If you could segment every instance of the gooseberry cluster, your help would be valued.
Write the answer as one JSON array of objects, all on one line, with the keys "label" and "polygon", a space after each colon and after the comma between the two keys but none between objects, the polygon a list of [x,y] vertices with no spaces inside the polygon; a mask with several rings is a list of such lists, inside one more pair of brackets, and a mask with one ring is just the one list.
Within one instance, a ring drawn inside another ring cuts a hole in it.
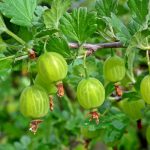
[{"label": "gooseberry cluster", "polygon": [[[37,118],[30,123],[30,130],[34,133],[36,133],[39,124],[43,121],[39,119],[47,114],[50,107],[51,112],[54,106],[53,100],[53,96],[56,92],[59,97],[62,97],[64,94],[64,92],[62,80],[66,77],[68,69],[67,63],[63,57],[59,54],[55,52],[46,52],[38,58],[37,66],[38,72],[35,79],[34,85],[31,86],[24,89],[21,95],[20,100],[20,109],[22,114],[27,117]],[[87,77],[83,79],[78,83],[77,89],[77,98],[80,105],[85,109],[91,109],[90,114],[89,112],[90,117],[89,121],[95,120],[98,125],[99,119],[100,114],[97,112],[97,108],[103,104],[105,99],[105,89],[102,83],[98,79],[91,77]],[[114,83],[115,88],[117,96],[122,96],[122,91],[118,83],[124,78],[126,72],[124,59],[123,59],[118,56],[111,56],[104,62],[104,66],[103,70],[105,79],[109,81]],[[127,99],[120,102],[120,106],[123,111],[134,119],[137,120],[141,119],[142,115],[141,114],[141,110],[146,106],[143,100],[130,101]],[[141,93],[144,100],[148,103],[150,103],[149,97],[150,97],[149,93],[150,87],[150,77],[148,74],[141,83]],[[134,106],[134,112],[132,109]]]},{"label": "gooseberry cluster", "polygon": [[27,117],[35,118],[37,120],[33,120],[30,124],[30,130],[34,133],[36,133],[38,126],[38,124],[42,122],[42,120],[36,118],[38,118],[40,118],[44,116],[48,113],[49,107],[50,105],[50,109],[52,112],[53,108],[53,94],[57,93],[58,96],[61,97],[64,95],[64,92],[62,80],[66,77],[68,68],[67,63],[63,57],[59,54],[54,52],[46,52],[38,58],[37,67],[38,69],[38,73],[35,79],[35,83],[31,86],[24,89],[21,95],[20,100],[20,110],[23,115]]}]

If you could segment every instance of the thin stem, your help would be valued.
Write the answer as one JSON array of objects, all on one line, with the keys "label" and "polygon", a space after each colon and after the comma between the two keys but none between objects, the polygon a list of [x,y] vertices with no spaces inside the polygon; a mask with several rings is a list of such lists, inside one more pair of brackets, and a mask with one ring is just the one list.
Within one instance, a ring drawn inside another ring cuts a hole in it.
[{"label": "thin stem", "polygon": [[47,51],[46,47],[48,39],[46,39],[44,43],[44,53],[48,52]]},{"label": "thin stem", "polygon": [[113,49],[111,47],[111,56],[113,57],[115,55]]},{"label": "thin stem", "polygon": [[4,31],[6,32],[6,33],[12,37],[21,44],[24,45],[27,43],[15,34],[9,30],[8,29]]},{"label": "thin stem", "polygon": [[[111,43],[103,43],[91,44],[85,43],[87,44],[82,44],[82,47],[86,49],[90,49],[95,50],[92,52],[99,50],[99,49],[112,48],[126,48],[120,43],[122,42],[113,42]],[[75,43],[69,43],[69,47],[72,48],[79,48],[80,46],[79,44]],[[17,57],[16,56],[15,60],[16,61],[28,58],[28,55],[25,55]],[[69,59],[77,59],[75,58],[79,59],[84,58],[84,55],[79,55],[81,56],[77,56]],[[13,56],[4,57],[6,58],[1,58],[0,61],[2,60],[14,58],[15,56],[11,55]],[[20,38],[13,33],[10,31],[9,32],[9,36],[11,32],[11,36],[13,34],[13,37],[16,37],[20,39]],[[21,39],[22,42],[20,43],[25,44],[25,42]],[[7,32],[8,34],[8,29]]]},{"label": "thin stem", "polygon": [[147,61],[149,73],[150,75],[150,60],[149,55],[149,51],[147,49],[146,54]]},{"label": "thin stem", "polygon": [[17,61],[29,58],[28,55],[21,55],[23,56],[16,57],[15,60],[16,61]]},{"label": "thin stem", "polygon": [[[0,61],[7,60],[7,59],[12,59],[15,58],[14,61],[19,61],[19,60],[27,59],[28,58],[28,55],[22,55],[22,56],[16,57],[15,55],[11,55],[12,56],[4,57],[4,58],[0,58]],[[16,57],[16,58],[15,57]]]},{"label": "thin stem", "polygon": [[5,57],[0,59],[0,61],[6,60],[7,59],[11,59],[15,57],[15,55],[13,55],[11,56]]},{"label": "thin stem", "polygon": [[134,77],[133,72],[131,73],[130,74],[127,70],[126,74],[133,84],[137,82],[136,81]]},{"label": "thin stem", "polygon": [[87,68],[86,63],[86,59],[87,53],[85,52],[83,60],[83,64],[85,73],[85,77],[88,78]]},{"label": "thin stem", "polygon": [[101,116],[105,116],[109,111],[108,107],[104,112],[105,113],[101,114]]}]

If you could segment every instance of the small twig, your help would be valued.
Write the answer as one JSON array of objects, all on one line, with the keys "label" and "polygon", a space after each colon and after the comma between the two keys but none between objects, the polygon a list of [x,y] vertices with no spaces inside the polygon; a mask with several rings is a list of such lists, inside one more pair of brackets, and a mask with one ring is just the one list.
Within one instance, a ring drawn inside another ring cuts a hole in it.
[{"label": "small twig", "polygon": [[[88,53],[87,51],[87,56],[91,55],[92,53],[100,49],[105,48],[118,48],[125,47],[120,43],[122,42],[115,42],[111,43],[105,43],[91,44],[87,44],[89,43],[81,45],[84,46],[82,47],[89,50],[86,50],[91,52]],[[27,59],[28,57],[28,55],[24,55],[22,56],[17,57],[16,56],[15,61],[24,60],[22,59]],[[72,48],[79,48],[79,44],[77,43],[69,43],[69,47]],[[4,58],[1,58],[0,61],[3,59],[8,59],[6,58],[10,59],[15,57],[14,54],[13,56],[9,56]],[[79,56],[76,58],[83,58],[84,56],[84,55],[83,56]]]},{"label": "small twig", "polygon": [[[107,48],[120,48],[124,47],[122,43],[120,42],[113,42],[111,43],[105,43],[91,44],[87,43],[82,45],[83,48],[93,50],[94,52],[98,50],[98,49]],[[79,48],[79,45],[76,43],[69,43],[69,47],[72,48],[76,48],[74,49]]]},{"label": "small twig", "polygon": [[[14,59],[14,61],[19,61],[19,60],[27,59],[28,58],[28,55],[23,55],[15,58],[15,55],[11,55],[12,56],[2,57],[2,58],[0,58],[0,61],[7,60],[7,59]],[[15,59],[14,58],[15,58]]]},{"label": "small twig", "polygon": [[24,45],[26,44],[26,42],[15,34],[11,31],[7,29],[8,30],[5,30],[6,33],[12,37],[21,44]]},{"label": "small twig", "polygon": [[16,57],[15,60],[16,61],[17,61],[29,58],[28,55],[21,55],[23,56]]}]

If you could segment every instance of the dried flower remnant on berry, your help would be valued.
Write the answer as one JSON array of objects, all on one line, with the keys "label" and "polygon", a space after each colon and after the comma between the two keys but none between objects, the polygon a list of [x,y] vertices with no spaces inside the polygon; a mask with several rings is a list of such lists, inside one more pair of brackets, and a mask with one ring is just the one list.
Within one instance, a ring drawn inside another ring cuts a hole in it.
[{"label": "dried flower remnant on berry", "polygon": [[31,48],[28,52],[28,55],[30,59],[35,59],[36,58],[36,54],[34,50],[32,49]]},{"label": "dried flower remnant on berry", "polygon": [[29,130],[35,134],[36,134],[38,128],[40,123],[44,121],[42,120],[33,120],[30,122],[30,126]]},{"label": "dried flower remnant on berry", "polygon": [[123,90],[122,92],[121,86],[120,86],[117,84],[115,84],[115,87],[116,95],[121,97],[123,94]]},{"label": "dried flower remnant on berry", "polygon": [[53,111],[54,107],[53,96],[51,95],[50,94],[49,99],[50,111]]},{"label": "dried flower remnant on berry", "polygon": [[57,95],[60,97],[64,96],[64,89],[63,84],[64,83],[61,82],[57,83],[56,87],[57,85]]},{"label": "dried flower remnant on berry", "polygon": [[90,117],[89,121],[95,120],[97,125],[98,123],[99,125],[99,120],[100,114],[96,111],[98,110],[93,110],[95,111],[92,111],[89,113]]}]

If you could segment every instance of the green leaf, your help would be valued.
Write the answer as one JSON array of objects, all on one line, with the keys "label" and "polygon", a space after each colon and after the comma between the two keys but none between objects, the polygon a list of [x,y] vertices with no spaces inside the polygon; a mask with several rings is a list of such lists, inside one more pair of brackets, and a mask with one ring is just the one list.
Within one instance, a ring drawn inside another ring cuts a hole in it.
[{"label": "green leaf", "polygon": [[143,30],[136,33],[131,40],[129,47],[133,48],[137,48],[143,50],[150,50],[150,30],[148,29],[144,30]]},{"label": "green leaf", "polygon": [[70,4],[70,0],[53,0],[53,2],[51,8],[51,9],[46,10],[43,16],[45,25],[46,25],[46,28],[54,28],[58,29],[59,23],[59,21],[62,16],[67,10]]},{"label": "green leaf", "polygon": [[43,18],[42,18],[45,11],[45,10],[49,9],[45,6],[37,6],[35,10],[35,14],[33,19],[33,23],[34,25],[39,27],[41,25],[42,27],[44,23],[43,22]]},{"label": "green leaf", "polygon": [[0,3],[0,11],[6,16],[12,19],[10,21],[15,24],[22,26],[26,26],[31,27],[32,25],[32,21],[34,16],[34,12],[36,7],[36,0],[2,0],[4,1]]},{"label": "green leaf", "polygon": [[105,143],[110,144],[115,144],[113,143],[120,139],[129,123],[129,120],[125,114],[120,112],[120,111],[115,112],[117,113],[113,113],[113,108],[111,108],[112,110],[104,116],[101,115],[99,124],[98,125],[94,122],[96,121],[89,121],[89,118],[87,119],[83,125],[84,127],[88,127],[89,130],[95,130],[99,129],[104,132],[104,137],[102,138]]},{"label": "green leaf", "polygon": [[[113,129],[114,125],[114,124],[111,123],[115,121],[116,121],[124,123],[125,124],[121,126],[123,127],[119,126],[121,127],[116,130],[123,130],[125,127],[126,126],[128,125],[128,120],[127,116],[123,113],[122,113],[117,110],[117,112],[114,116],[113,111],[114,111],[112,107],[111,110],[112,108],[111,112],[112,110],[111,114],[109,111],[109,114],[106,116],[101,116],[100,119],[100,123],[98,125],[94,122],[96,121],[89,121],[89,119],[86,120],[84,124],[84,126],[91,126],[96,129],[107,129],[108,127],[112,127]],[[116,124],[115,128],[117,126]]]},{"label": "green leaf", "polygon": [[70,57],[70,49],[67,42],[64,38],[60,37],[53,36],[48,42],[46,47],[47,49],[47,51],[51,51],[56,52],[61,54],[65,57]]},{"label": "green leaf", "polygon": [[136,100],[141,99],[140,94],[136,92],[131,92],[133,91],[126,93],[123,94],[122,99],[128,98],[128,99],[132,100]]},{"label": "green leaf", "polygon": [[131,35],[133,35],[138,31],[140,30],[141,25],[134,20],[132,18],[128,25],[128,29]]},{"label": "green leaf", "polygon": [[2,53],[0,56],[0,79],[2,79],[4,75],[5,76],[7,74],[9,74],[12,67],[12,58],[11,57],[8,59],[6,59],[6,55],[5,57]]},{"label": "green leaf", "polygon": [[49,36],[53,35],[53,34],[58,32],[58,30],[54,29],[42,29],[44,30],[40,30],[35,36],[37,38],[43,37],[49,35]]},{"label": "green leaf", "polygon": [[120,134],[120,132],[116,130],[106,130],[104,137],[104,139],[103,139],[106,144],[110,144],[113,145],[116,143],[113,143],[120,139],[122,134]]},{"label": "green leaf", "polygon": [[6,143],[8,144],[1,144],[0,146],[0,150],[7,150],[5,149],[10,150],[15,150],[14,146],[10,144]]},{"label": "green leaf", "polygon": [[106,18],[107,21],[111,24],[114,29],[116,33],[116,38],[120,41],[125,45],[128,43],[129,43],[130,39],[131,39],[131,35],[128,29],[125,25],[116,15],[112,13],[111,16],[111,18]]},{"label": "green leaf", "polygon": [[31,143],[31,139],[27,136],[22,136],[20,140],[21,144],[25,146],[26,147]]},{"label": "green leaf", "polygon": [[118,5],[118,0],[97,0],[96,3],[96,5],[95,6],[99,16],[101,19],[103,16],[107,16],[107,17],[111,15],[112,12],[115,13],[117,5]]},{"label": "green leaf", "polygon": [[105,92],[106,97],[112,94],[115,89],[114,85],[115,84],[111,82],[107,84],[105,88],[106,94]]},{"label": "green leaf", "polygon": [[[142,26],[143,24],[143,23],[147,22],[149,18],[148,16],[150,15],[148,14],[150,10],[149,9],[150,7],[149,0],[128,0],[128,4],[131,11],[133,15],[133,16],[137,22],[141,24]],[[146,23],[145,25],[147,26]]]},{"label": "green leaf", "polygon": [[126,53],[127,63],[127,69],[128,67],[126,74],[127,72],[127,75],[134,84],[136,82],[135,79],[133,71],[134,67],[134,65],[135,53],[136,49],[129,46],[127,49]]},{"label": "green leaf", "polygon": [[125,124],[120,120],[113,120],[111,123],[113,127],[117,128],[115,129],[122,130],[125,126]]},{"label": "green leaf", "polygon": [[2,17],[0,13],[0,34],[3,32],[7,29],[4,22]]},{"label": "green leaf", "polygon": [[2,70],[6,70],[5,71],[9,69],[10,69],[12,61],[11,59],[7,59],[3,60],[0,60],[0,73]]},{"label": "green leaf", "polygon": [[88,39],[95,31],[97,27],[96,20],[97,22],[97,16],[96,12],[89,12],[88,13],[87,8],[80,7],[82,8],[74,9],[72,13],[67,13],[62,17],[60,27],[65,36],[72,40],[77,41],[80,43],[81,43]]},{"label": "green leaf", "polygon": [[7,46],[7,45],[0,36],[0,52],[2,52],[6,50]]}]

